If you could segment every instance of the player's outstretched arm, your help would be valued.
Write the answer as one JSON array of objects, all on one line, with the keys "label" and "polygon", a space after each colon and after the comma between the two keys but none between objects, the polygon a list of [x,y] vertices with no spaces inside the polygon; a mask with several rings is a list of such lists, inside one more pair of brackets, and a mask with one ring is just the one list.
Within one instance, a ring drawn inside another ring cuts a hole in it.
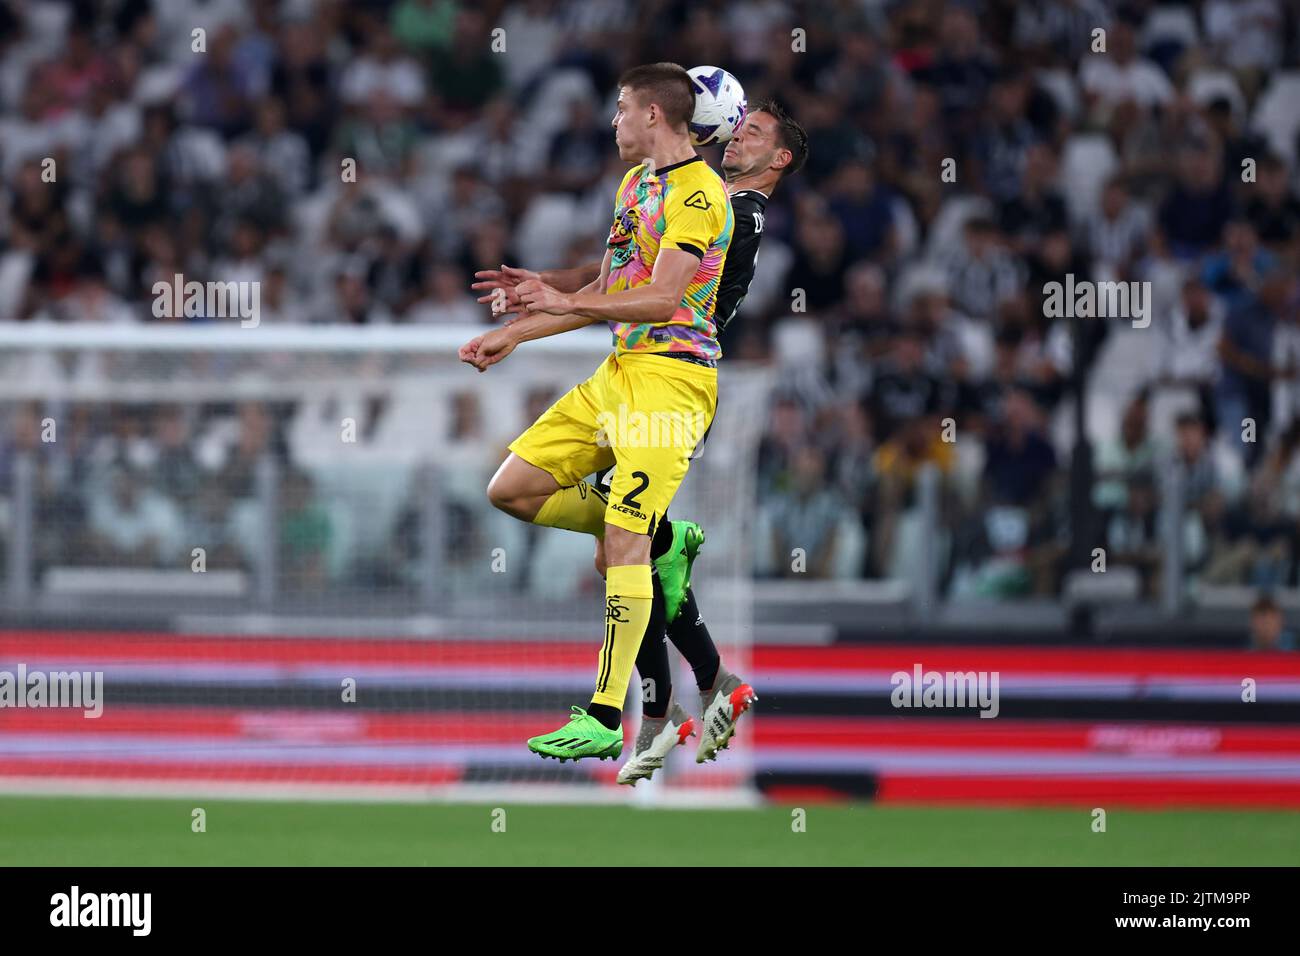
[{"label": "player's outstretched arm", "polygon": [[474,338],[459,350],[459,359],[482,372],[506,358],[518,344],[567,332],[593,324],[598,320],[572,314],[556,315],[540,313],[523,316],[504,326]]},{"label": "player's outstretched arm", "polygon": [[472,290],[482,293],[477,299],[479,303],[492,305],[494,315],[514,314],[520,312],[520,305],[516,289],[520,282],[535,279],[563,292],[578,292],[594,283],[601,274],[602,264],[598,261],[573,268],[539,272],[503,265],[497,270],[481,270],[474,273],[476,281],[470,285]]},{"label": "player's outstretched arm", "polygon": [[[472,365],[481,372],[503,360],[520,343],[559,334],[593,324],[598,320],[572,314],[559,314],[535,313],[520,316],[506,323],[503,327],[476,337],[461,347],[459,354],[460,360]],[[612,254],[607,251],[598,269],[596,278],[581,291],[598,293],[606,287]]]},{"label": "player's outstretched arm", "polygon": [[578,292],[593,284],[601,274],[602,268],[602,263],[598,261],[569,269],[551,270],[543,271],[540,276],[541,281],[562,292]]},{"label": "player's outstretched arm", "polygon": [[525,313],[575,314],[597,321],[661,324],[668,322],[681,304],[687,287],[699,268],[700,259],[692,253],[677,249],[661,249],[656,259],[650,282],[635,288],[614,292],[603,292],[590,289],[576,293],[564,293],[538,280],[530,280],[520,283],[516,290]]}]

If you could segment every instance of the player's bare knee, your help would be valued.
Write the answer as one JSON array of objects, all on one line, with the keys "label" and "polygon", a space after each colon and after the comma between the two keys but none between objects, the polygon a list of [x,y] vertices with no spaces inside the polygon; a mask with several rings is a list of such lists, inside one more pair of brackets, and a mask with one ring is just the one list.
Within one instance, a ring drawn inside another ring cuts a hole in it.
[{"label": "player's bare knee", "polygon": [[650,547],[651,540],[649,535],[633,532],[612,524],[607,524],[604,543],[606,565],[614,567],[649,563]]},{"label": "player's bare knee", "polygon": [[489,482],[486,493],[489,501],[496,508],[506,513],[524,520],[530,520],[534,516],[528,513],[531,509],[531,500],[521,494],[516,482],[512,481],[509,475],[498,472]]},{"label": "player's bare knee", "polygon": [[594,566],[596,571],[602,578],[606,576],[607,567],[603,540],[597,540],[594,556]]},{"label": "player's bare knee", "polygon": [[549,473],[519,458],[512,453],[500,466],[489,482],[486,495],[494,507],[524,521],[532,521],[546,501],[560,486],[556,479]]},{"label": "player's bare knee", "polygon": [[509,503],[514,499],[510,491],[507,480],[503,480],[502,476],[499,472],[490,480],[486,490],[486,494],[489,501],[495,508],[505,511],[509,511]]}]

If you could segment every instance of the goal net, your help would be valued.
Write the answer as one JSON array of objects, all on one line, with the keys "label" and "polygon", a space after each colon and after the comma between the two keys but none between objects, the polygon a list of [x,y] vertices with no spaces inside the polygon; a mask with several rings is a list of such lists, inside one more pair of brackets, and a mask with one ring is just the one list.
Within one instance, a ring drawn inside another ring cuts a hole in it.
[{"label": "goal net", "polygon": [[[558,765],[528,752],[525,738],[558,725],[571,703],[586,704],[596,672],[603,594],[588,536],[527,525],[490,508],[483,490],[514,436],[609,353],[609,336],[597,329],[528,344],[483,375],[456,361],[456,349],[476,328],[114,327],[25,323],[0,327],[0,666],[27,695],[0,710],[0,787],[11,789],[437,798],[626,799],[610,761]],[[752,632],[752,476],[767,387],[765,372],[732,364],[720,372],[720,404],[712,434],[672,506],[673,515],[701,521],[709,538],[693,575],[701,609],[731,669],[747,673]],[[637,799],[732,802],[752,794],[753,764],[745,734],[717,763],[698,768],[684,747]],[[675,690],[693,713],[699,704],[689,667],[680,666]],[[635,736],[640,697],[628,700],[625,754]]]}]

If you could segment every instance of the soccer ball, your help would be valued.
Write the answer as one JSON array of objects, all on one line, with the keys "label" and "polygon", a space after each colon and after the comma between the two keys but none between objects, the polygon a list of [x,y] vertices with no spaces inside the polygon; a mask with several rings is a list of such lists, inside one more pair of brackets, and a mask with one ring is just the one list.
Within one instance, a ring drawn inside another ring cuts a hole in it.
[{"label": "soccer ball", "polygon": [[732,74],[720,68],[706,65],[694,67],[688,71],[695,93],[695,108],[689,127],[691,141],[696,147],[724,143],[731,139],[745,119],[747,106],[745,93],[742,86]]}]

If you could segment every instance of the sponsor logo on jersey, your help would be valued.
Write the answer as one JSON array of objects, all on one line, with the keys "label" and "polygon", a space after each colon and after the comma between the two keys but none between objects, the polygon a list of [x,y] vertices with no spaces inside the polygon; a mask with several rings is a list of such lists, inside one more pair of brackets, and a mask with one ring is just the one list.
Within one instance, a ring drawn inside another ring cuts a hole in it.
[{"label": "sponsor logo on jersey", "polygon": [[685,200],[684,205],[688,207],[706,211],[712,207],[702,190],[697,190]]}]

